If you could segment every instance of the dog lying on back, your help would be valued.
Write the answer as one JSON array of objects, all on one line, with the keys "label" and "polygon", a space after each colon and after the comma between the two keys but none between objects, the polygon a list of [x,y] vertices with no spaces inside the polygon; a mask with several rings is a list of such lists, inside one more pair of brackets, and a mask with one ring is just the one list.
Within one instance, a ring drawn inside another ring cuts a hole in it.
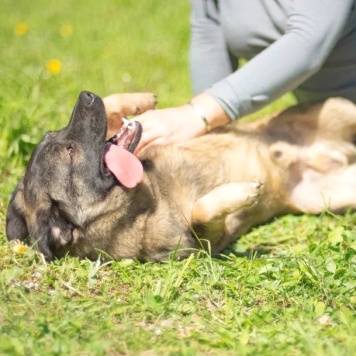
[{"label": "dog lying on back", "polygon": [[[336,212],[356,208],[356,106],[345,99],[333,98],[323,103],[294,107],[268,119],[237,127],[232,125],[213,130],[207,135],[176,145],[147,147],[137,158],[133,153],[140,139],[141,127],[137,121],[126,121],[116,135],[107,140],[107,117],[103,100],[90,92],[81,92],[68,126],[56,132],[49,132],[35,149],[22,179],[13,193],[7,212],[7,236],[9,240],[24,240],[28,238],[49,261],[67,254],[95,259],[103,252],[113,258],[136,258],[142,260],[159,261],[167,258],[174,251],[176,256],[184,258],[195,249],[209,245],[211,250],[215,254],[225,249],[227,245],[254,226],[265,222],[275,216],[288,213],[320,213],[326,209]],[[154,106],[154,98],[150,94],[122,95],[111,96],[106,104],[111,132],[116,118],[144,111]],[[111,107],[123,109],[112,112]]]}]

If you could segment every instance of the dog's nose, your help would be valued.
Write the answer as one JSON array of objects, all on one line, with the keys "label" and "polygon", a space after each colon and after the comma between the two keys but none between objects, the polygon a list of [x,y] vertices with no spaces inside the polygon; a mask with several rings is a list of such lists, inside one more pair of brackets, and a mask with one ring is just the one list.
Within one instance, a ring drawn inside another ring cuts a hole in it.
[{"label": "dog's nose", "polygon": [[90,92],[86,91],[82,91],[80,95],[80,98],[83,103],[88,106],[89,106],[94,102],[96,95]]}]

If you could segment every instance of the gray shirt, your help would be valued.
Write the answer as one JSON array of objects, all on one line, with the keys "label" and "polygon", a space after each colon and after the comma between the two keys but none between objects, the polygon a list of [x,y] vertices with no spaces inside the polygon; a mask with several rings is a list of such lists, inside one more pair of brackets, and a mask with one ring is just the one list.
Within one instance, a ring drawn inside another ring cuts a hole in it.
[{"label": "gray shirt", "polygon": [[[235,119],[260,109],[286,92],[293,91],[300,102],[324,99],[333,96],[343,96],[356,102],[356,19],[355,0],[197,0],[191,0],[192,4],[191,25],[190,68],[194,94],[205,91],[215,98],[231,118]],[[247,63],[238,69],[238,58],[248,59]]]}]

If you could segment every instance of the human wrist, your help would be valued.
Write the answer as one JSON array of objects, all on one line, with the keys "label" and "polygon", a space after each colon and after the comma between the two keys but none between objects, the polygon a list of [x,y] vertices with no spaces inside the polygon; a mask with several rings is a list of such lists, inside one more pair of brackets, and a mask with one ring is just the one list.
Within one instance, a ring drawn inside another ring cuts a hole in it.
[{"label": "human wrist", "polygon": [[205,128],[206,132],[214,128],[227,124],[231,122],[231,120],[227,114],[219,104],[213,97],[206,93],[201,93],[192,99],[188,104],[196,116],[199,117]]},{"label": "human wrist", "polygon": [[201,119],[205,126],[206,131],[208,132],[211,130],[211,126],[210,123],[207,118],[205,113],[201,107],[196,104],[192,101],[191,100],[188,104],[193,110],[196,115]]}]

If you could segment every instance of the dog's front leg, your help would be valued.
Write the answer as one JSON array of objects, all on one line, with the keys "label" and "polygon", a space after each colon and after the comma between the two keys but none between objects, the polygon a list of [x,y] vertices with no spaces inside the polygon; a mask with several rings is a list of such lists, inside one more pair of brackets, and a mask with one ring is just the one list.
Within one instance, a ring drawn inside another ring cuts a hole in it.
[{"label": "dog's front leg", "polygon": [[222,185],[217,187],[205,195],[199,198],[194,204],[191,215],[191,221],[192,225],[208,224],[214,221],[219,221],[223,219],[228,215],[243,209],[250,208],[256,204],[261,191],[262,185],[260,182],[235,182]]},{"label": "dog's front leg", "polygon": [[121,126],[122,122],[122,118],[133,115],[137,115],[141,114],[145,111],[155,109],[157,101],[156,96],[152,93],[122,93],[118,94],[114,94],[104,97],[103,100],[107,117],[108,128],[108,132],[107,136],[108,138],[114,135],[118,131]]}]

